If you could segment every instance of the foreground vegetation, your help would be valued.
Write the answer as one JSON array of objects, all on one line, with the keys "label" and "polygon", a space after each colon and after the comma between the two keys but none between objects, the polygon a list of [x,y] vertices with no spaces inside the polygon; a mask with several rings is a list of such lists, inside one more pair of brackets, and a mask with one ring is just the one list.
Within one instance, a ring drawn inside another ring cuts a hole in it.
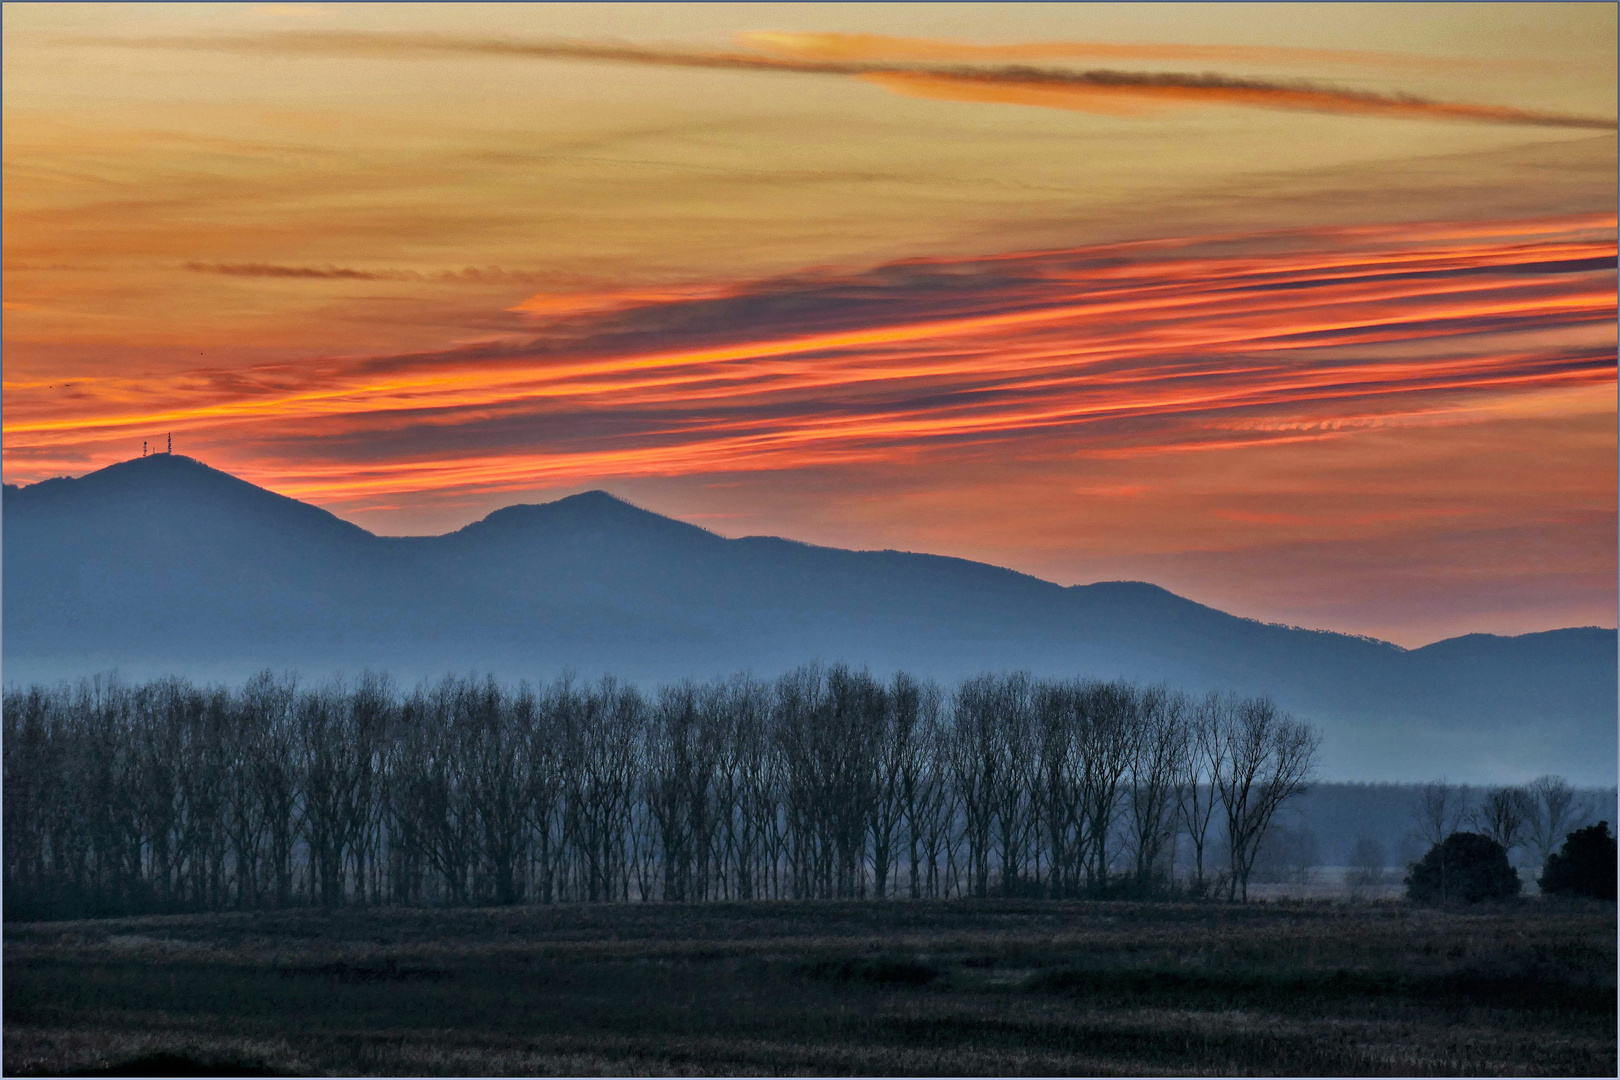
[{"label": "foreground vegetation", "polygon": [[1401,904],[1188,904],[967,899],[924,901],[764,901],[694,904],[561,904],[496,908],[289,910],[6,925],[3,1066],[10,1075],[91,1072],[144,1056],[277,1073],[386,1075],[657,1074],[1060,1074],[1615,1075],[1616,927],[1614,904],[1531,901],[1426,910]]}]

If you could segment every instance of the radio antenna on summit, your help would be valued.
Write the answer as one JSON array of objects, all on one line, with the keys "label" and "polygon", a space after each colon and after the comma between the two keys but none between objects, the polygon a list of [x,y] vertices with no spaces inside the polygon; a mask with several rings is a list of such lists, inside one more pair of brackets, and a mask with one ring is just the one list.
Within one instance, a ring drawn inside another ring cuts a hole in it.
[{"label": "radio antenna on summit", "polygon": [[167,448],[166,453],[172,454],[172,433],[168,433],[167,438]]}]

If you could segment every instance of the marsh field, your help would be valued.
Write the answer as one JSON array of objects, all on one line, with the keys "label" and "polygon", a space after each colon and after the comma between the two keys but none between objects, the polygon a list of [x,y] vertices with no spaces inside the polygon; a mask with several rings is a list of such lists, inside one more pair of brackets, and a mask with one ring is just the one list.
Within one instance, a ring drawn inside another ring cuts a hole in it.
[{"label": "marsh field", "polygon": [[131,1063],[168,1071],[351,1075],[1068,1074],[1614,1075],[1616,1070],[1616,908],[1531,901],[1444,911],[1395,904],[1255,903],[1245,905],[979,900],[902,902],[836,901],[532,906],[512,908],[307,910],[22,924],[4,927],[4,1070],[11,1075],[129,1075]]}]

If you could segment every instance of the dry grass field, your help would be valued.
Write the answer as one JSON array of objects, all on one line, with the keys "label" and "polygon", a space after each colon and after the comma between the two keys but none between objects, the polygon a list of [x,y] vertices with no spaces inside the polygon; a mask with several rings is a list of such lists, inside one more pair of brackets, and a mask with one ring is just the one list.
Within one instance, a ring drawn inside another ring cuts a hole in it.
[{"label": "dry grass field", "polygon": [[742,1075],[765,1074],[1616,1075],[1616,907],[1525,902],[1480,910],[1421,910],[1398,904],[1263,903],[1245,906],[993,900],[929,902],[795,902],[269,912],[7,925],[4,931],[4,1069],[9,1075],[125,1075],[143,1059],[152,1071],[227,1070],[256,1075]]}]

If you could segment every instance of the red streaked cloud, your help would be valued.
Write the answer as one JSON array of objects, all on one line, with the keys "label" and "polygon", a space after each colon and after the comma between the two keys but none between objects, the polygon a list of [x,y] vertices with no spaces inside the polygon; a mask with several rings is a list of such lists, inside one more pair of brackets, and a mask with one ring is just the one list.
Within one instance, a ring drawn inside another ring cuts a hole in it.
[{"label": "red streaked cloud", "polygon": [[533,332],[431,353],[316,358],[303,362],[200,368],[174,375],[69,378],[6,383],[7,480],[30,481],[127,456],[136,439],[174,430],[181,446],[286,493],[336,506],[421,493],[518,491],[620,478],[910,463],[922,469],[968,458],[1143,455],[1337,439],[1388,428],[1459,424],[1508,413],[1529,394],[1611,392],[1615,376],[1615,219],[1592,218],[1322,230],[1001,254],[987,258],[906,260],[859,272],[814,271],[783,279],[590,294],[536,295],[516,306],[534,320]]}]

